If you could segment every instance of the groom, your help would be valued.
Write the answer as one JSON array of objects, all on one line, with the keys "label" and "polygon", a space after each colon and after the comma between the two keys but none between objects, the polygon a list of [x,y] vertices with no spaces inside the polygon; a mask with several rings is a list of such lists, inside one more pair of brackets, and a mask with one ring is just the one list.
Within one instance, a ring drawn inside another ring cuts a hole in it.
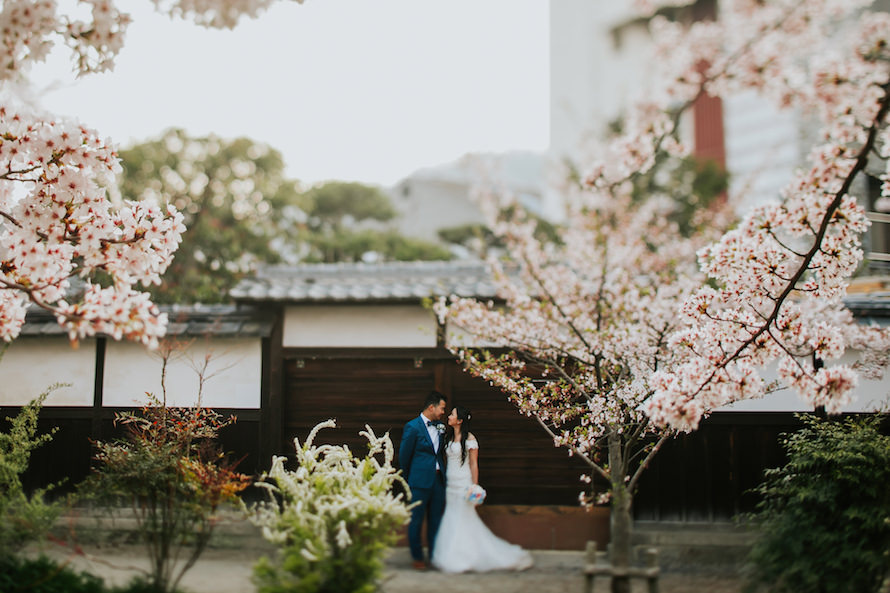
[{"label": "groom", "polygon": [[409,542],[414,568],[418,570],[425,570],[428,566],[424,559],[421,532],[424,517],[427,517],[427,538],[430,558],[432,558],[435,539],[444,510],[445,496],[443,447],[444,441],[444,424],[442,420],[445,414],[446,400],[445,395],[433,390],[425,399],[423,410],[420,415],[405,425],[399,450],[399,463],[411,492],[411,502],[421,502],[413,508],[408,530]]}]

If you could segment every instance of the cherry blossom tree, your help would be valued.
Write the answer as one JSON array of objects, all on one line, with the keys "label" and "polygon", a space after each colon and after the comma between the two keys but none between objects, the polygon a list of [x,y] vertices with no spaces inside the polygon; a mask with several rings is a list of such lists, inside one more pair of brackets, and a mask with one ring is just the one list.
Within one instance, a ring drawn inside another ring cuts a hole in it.
[{"label": "cherry blossom tree", "polygon": [[[821,131],[806,163],[780,196],[749,212],[741,224],[699,253],[701,268],[712,281],[689,298],[681,312],[690,324],[670,337],[670,348],[682,358],[678,365],[660,370],[651,380],[656,393],[646,404],[647,412],[655,421],[691,431],[710,410],[732,402],[761,396],[764,392],[763,368],[775,362],[782,383],[795,389],[806,402],[835,414],[851,399],[859,374],[876,375],[887,362],[888,337],[885,331],[872,327],[856,327],[842,303],[849,279],[861,261],[860,235],[869,227],[865,212],[853,191],[871,160],[883,168],[882,196],[890,196],[890,131],[886,122],[890,105],[890,14],[868,10],[870,1],[784,0],[772,2],[739,1],[726,4],[718,21],[697,23],[688,31],[662,21],[654,28],[658,43],[672,47],[682,39],[684,50],[672,54],[679,62],[667,96],[685,105],[704,92],[720,97],[752,88],[782,107],[794,108],[810,116]],[[627,144],[636,148],[620,156],[626,166],[644,166],[645,153],[664,137],[656,122],[669,127],[669,112],[650,104],[647,108],[649,127]],[[856,365],[836,364],[848,347],[868,348],[870,356]],[[614,171],[602,166],[588,180],[593,187],[607,186]]]},{"label": "cherry blossom tree", "polygon": [[724,202],[719,200],[692,220],[690,233],[684,235],[674,217],[680,205],[664,196],[651,196],[641,202],[635,201],[630,183],[604,196],[590,192],[575,198],[559,243],[535,233],[536,223],[513,203],[500,204],[501,217],[492,222],[493,232],[505,246],[503,257],[490,259],[499,299],[494,303],[455,297],[439,300],[435,308],[447,330],[447,344],[469,372],[502,389],[523,414],[535,419],[554,441],[591,468],[582,481],[608,485],[597,495],[593,487],[579,496],[583,505],[610,501],[612,563],[626,567],[630,561],[631,501],[643,471],[673,430],[652,424],[642,406],[654,393],[648,379],[664,366],[675,364],[674,353],[668,346],[668,337],[687,323],[677,317],[676,310],[705,280],[696,267],[695,251],[716,238],[728,219]]},{"label": "cherry blossom tree", "polygon": [[[656,16],[648,20],[658,56],[664,59],[664,83],[628,110],[621,135],[602,144],[602,158],[585,168],[583,193],[571,205],[562,245],[545,245],[532,240],[530,226],[515,217],[495,227],[511,255],[507,262],[491,262],[501,301],[492,304],[457,298],[437,305],[441,321],[470,335],[469,341],[450,330],[449,344],[470,371],[504,390],[521,411],[537,419],[558,445],[566,446],[611,485],[612,563],[626,564],[629,556],[630,500],[640,473],[672,429],[694,430],[703,416],[716,407],[765,394],[764,367],[777,361],[781,380],[796,389],[809,402],[835,412],[850,397],[858,372],[872,372],[885,364],[889,340],[883,329],[857,326],[842,302],[848,280],[862,259],[860,237],[869,224],[852,190],[871,158],[884,162],[882,195],[890,197],[890,132],[887,125],[890,84],[890,15],[871,11],[866,0],[737,0],[722,2],[716,19],[688,24]],[[636,208],[628,204],[629,185],[653,168],[661,151],[680,156],[686,151],[679,137],[681,118],[703,96],[727,97],[751,89],[822,124],[807,165],[780,196],[760,196],[762,205],[749,213],[739,225],[696,252],[696,237],[683,238],[658,224],[657,202]],[[849,347],[869,350],[858,367],[832,364]],[[487,341],[497,352],[471,347]],[[616,582],[613,590],[627,590],[627,582]]]},{"label": "cherry blossom tree", "polygon": [[[110,69],[123,44],[129,17],[110,0],[81,0],[80,6],[67,5],[72,14],[61,10],[55,0],[8,0],[0,8],[0,92],[4,98],[0,113],[0,338],[9,342],[19,334],[28,306],[35,305],[53,311],[73,341],[102,331],[117,339],[128,337],[154,347],[166,328],[166,318],[139,287],[160,283],[160,276],[169,265],[183,233],[182,217],[175,209],[146,202],[115,202],[109,195],[120,167],[113,144],[88,127],[38,112],[15,92],[16,85],[27,84],[27,71],[34,62],[42,61],[57,43],[70,47],[77,76]],[[274,0],[153,0],[160,11],[192,19],[204,26],[232,28],[242,16],[254,17]]]}]

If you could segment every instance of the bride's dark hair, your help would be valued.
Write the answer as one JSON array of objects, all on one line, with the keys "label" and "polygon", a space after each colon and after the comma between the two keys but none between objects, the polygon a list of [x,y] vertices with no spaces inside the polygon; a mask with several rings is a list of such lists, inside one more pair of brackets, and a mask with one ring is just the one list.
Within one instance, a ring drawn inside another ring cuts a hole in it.
[{"label": "bride's dark hair", "polygon": [[[461,428],[461,465],[466,461],[467,454],[466,443],[469,433],[469,427],[472,416],[470,410],[457,404],[454,408],[457,413],[457,418],[462,421]],[[448,443],[454,441],[454,433],[452,429],[448,437]]]}]

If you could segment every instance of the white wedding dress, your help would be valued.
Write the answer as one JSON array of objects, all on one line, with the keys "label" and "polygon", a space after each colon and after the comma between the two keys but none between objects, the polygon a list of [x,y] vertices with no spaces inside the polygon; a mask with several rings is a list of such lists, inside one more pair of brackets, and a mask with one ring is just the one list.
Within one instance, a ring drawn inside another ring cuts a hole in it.
[{"label": "white wedding dress", "polygon": [[[435,541],[432,565],[444,572],[457,573],[470,571],[479,572],[498,570],[524,570],[532,565],[532,556],[520,547],[495,536],[480,519],[474,505],[465,500],[467,489],[473,484],[469,462],[461,463],[461,447],[459,442],[452,442],[446,448],[446,506]],[[469,439],[466,443],[467,449],[478,449],[478,441]]]}]

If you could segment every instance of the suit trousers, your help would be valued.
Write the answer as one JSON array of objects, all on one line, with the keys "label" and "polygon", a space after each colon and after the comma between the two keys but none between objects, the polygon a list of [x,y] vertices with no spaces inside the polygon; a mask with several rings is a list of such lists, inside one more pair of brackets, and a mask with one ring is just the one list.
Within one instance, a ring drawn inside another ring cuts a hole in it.
[{"label": "suit trousers", "polygon": [[432,558],[436,535],[444,512],[445,502],[445,487],[442,472],[437,472],[432,488],[411,487],[412,502],[421,502],[417,506],[413,507],[408,529],[409,544],[412,558],[420,561],[424,561],[423,547],[421,539],[423,521],[427,519],[427,543],[429,551],[429,557]]}]

